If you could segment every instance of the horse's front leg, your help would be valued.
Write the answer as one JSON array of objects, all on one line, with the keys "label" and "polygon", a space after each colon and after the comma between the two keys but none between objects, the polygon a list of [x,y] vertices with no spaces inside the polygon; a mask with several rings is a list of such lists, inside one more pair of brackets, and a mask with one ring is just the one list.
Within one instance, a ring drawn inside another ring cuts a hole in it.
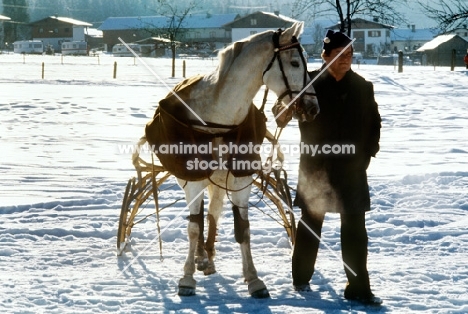
[{"label": "horse's front leg", "polygon": [[179,180],[179,184],[184,187],[184,189],[186,196],[186,200],[189,205],[190,215],[187,230],[188,234],[189,248],[188,253],[184,267],[184,276],[179,281],[179,289],[178,294],[182,296],[190,296],[195,294],[196,282],[193,276],[195,269],[195,253],[198,247],[199,239],[203,232],[204,231],[199,229],[204,227],[199,222],[201,217],[203,223],[203,191],[207,184],[202,181],[194,182],[188,182],[184,185],[185,181]]},{"label": "horse's front leg", "polygon": [[[250,226],[248,218],[248,202],[250,195],[251,187],[249,184],[248,187],[236,192],[232,193],[233,210],[235,238],[240,245],[241,252],[242,256],[243,274],[248,286],[249,293],[255,298],[268,298],[270,295],[263,281],[258,278],[256,269],[253,262],[250,244]],[[252,179],[251,177],[235,178],[237,188],[246,186]]]}]

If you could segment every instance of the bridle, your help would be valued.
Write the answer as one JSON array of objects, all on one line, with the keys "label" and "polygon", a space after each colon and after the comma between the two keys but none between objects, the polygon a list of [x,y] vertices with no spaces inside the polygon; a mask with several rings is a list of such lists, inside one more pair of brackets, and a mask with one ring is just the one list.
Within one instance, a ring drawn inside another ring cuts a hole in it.
[{"label": "bridle", "polygon": [[289,82],[284,70],[283,62],[282,61],[280,52],[285,51],[291,49],[297,49],[304,69],[303,81],[303,85],[302,89],[306,88],[308,75],[307,70],[307,63],[303,54],[303,49],[299,42],[295,36],[292,36],[291,43],[280,47],[279,39],[283,31],[282,29],[278,29],[273,35],[272,39],[274,46],[274,54],[271,60],[264,71],[262,77],[270,70],[276,59],[278,63],[286,89],[278,98],[276,102],[278,103],[282,101],[285,96],[288,95],[292,101],[293,97],[294,99],[293,94],[297,94],[301,93],[300,100],[306,95],[312,96],[316,96],[315,93],[296,91],[291,90]]}]

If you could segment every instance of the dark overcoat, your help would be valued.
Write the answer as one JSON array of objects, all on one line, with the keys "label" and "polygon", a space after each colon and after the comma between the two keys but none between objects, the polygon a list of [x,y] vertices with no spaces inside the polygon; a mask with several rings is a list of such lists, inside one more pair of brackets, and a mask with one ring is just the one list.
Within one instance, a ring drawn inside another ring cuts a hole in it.
[{"label": "dark overcoat", "polygon": [[[302,150],[300,159],[297,194],[294,204],[309,212],[325,212],[356,213],[370,210],[370,198],[366,171],[371,157],[376,155],[379,149],[381,120],[374,94],[373,85],[351,70],[338,82],[326,71],[317,77],[313,85],[316,91],[320,109],[319,115],[312,121],[299,123]],[[320,70],[309,72],[312,79],[316,77]],[[311,148],[308,152],[306,148],[312,146],[316,149],[315,155]]]}]

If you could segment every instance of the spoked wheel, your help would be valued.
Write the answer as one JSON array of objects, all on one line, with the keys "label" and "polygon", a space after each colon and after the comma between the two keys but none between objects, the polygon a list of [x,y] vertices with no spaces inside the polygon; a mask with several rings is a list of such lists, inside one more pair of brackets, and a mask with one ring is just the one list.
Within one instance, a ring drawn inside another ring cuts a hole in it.
[{"label": "spoked wheel", "polygon": [[[155,176],[154,181],[152,177],[153,173],[148,173],[138,180],[134,177],[128,181],[122,203],[117,235],[117,249],[118,255],[121,255],[129,241],[133,226],[138,223],[146,219],[149,215],[147,215],[137,221],[135,219],[139,213],[143,210],[142,206],[153,194],[154,189],[158,189],[161,184],[170,177],[170,173],[166,171],[158,171],[153,175]],[[157,176],[162,173],[162,176],[158,180]],[[153,182],[155,182],[156,186],[153,186]]]},{"label": "spoked wheel", "polygon": [[253,183],[267,198],[275,204],[278,210],[278,213],[282,220],[282,224],[284,227],[293,246],[295,242],[296,228],[294,213],[292,210],[292,203],[288,185],[287,184],[287,178],[281,178],[278,176],[274,176],[277,178],[267,177],[263,177],[262,174]]},{"label": "spoked wheel", "polygon": [[124,197],[122,203],[119,222],[117,236],[117,245],[118,255],[122,255],[121,254],[125,248],[127,242],[126,241],[127,227],[129,230],[129,235],[131,232],[131,227],[129,227],[129,223],[127,219],[130,208],[130,200],[131,192],[134,188],[135,184],[135,178],[131,178],[128,182],[125,191]]}]

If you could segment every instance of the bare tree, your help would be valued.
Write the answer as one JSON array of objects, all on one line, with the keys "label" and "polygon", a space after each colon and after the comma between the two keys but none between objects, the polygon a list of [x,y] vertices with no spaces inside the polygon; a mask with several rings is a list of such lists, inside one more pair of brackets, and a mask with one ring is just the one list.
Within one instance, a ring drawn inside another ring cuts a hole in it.
[{"label": "bare tree", "polygon": [[323,38],[324,32],[325,34],[324,27],[321,25],[316,23],[313,27],[313,32],[312,36],[314,44],[313,47],[313,51],[314,53],[319,52],[321,52],[323,43]]},{"label": "bare tree", "polygon": [[168,39],[170,43],[170,47],[172,58],[172,77],[175,77],[175,61],[176,57],[177,43],[181,40],[185,33],[184,22],[189,14],[199,5],[194,1],[190,2],[184,7],[178,6],[173,2],[166,0],[160,0],[160,7],[156,9],[159,14],[166,17],[167,21],[165,25],[153,25],[149,24],[145,26],[145,30],[153,36],[157,36]]},{"label": "bare tree", "polygon": [[435,20],[438,24],[440,29],[444,32],[448,32],[461,27],[466,28],[468,23],[468,4],[466,0],[437,0],[427,1],[423,2],[418,0],[418,3],[422,8],[425,12],[427,16]]},{"label": "bare tree", "polygon": [[291,5],[291,15],[290,13],[291,18],[305,21],[307,23],[312,22],[318,18],[323,16],[327,14],[327,9],[323,7],[325,1],[323,0],[312,1],[308,0],[295,0]]},{"label": "bare tree", "polygon": [[359,15],[373,17],[371,18],[379,21],[379,22],[392,25],[404,23],[406,22],[402,14],[396,10],[396,6],[399,4],[403,4],[407,3],[407,0],[319,0],[315,1],[305,0],[295,0],[293,5],[294,11],[299,15],[300,12],[313,12],[314,16],[329,16],[329,17],[338,15],[338,19],[340,23],[341,27],[340,31],[347,32],[349,36],[351,32],[351,22],[354,17]]}]

